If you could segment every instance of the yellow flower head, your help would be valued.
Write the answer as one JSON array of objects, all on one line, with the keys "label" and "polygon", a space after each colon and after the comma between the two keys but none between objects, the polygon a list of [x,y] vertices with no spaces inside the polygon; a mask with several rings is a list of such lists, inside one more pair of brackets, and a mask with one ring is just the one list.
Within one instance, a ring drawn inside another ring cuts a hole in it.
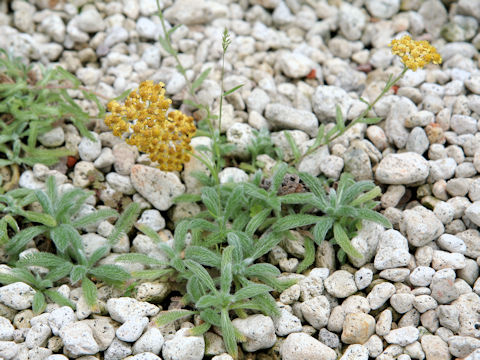
[{"label": "yellow flower head", "polygon": [[153,81],[146,81],[141,83],[138,89],[133,91],[127,98],[123,106],[115,101],[108,102],[107,108],[111,113],[105,117],[105,124],[111,128],[115,136],[122,137],[126,133],[126,142],[131,145],[135,145],[141,151],[149,154],[152,161],[159,162],[159,168],[164,171],[180,171],[183,164],[189,160],[188,152],[192,151],[190,144],[191,139],[197,130],[192,117],[186,115],[177,110],[167,113],[172,100],[164,98],[165,92],[163,83],[154,84]]},{"label": "yellow flower head", "polygon": [[437,52],[435,48],[427,41],[413,41],[410,36],[406,35],[400,39],[391,41],[390,45],[392,53],[399,56],[406,67],[414,71],[415,71],[419,68],[423,68],[427,63],[439,64],[442,62],[442,58]]}]

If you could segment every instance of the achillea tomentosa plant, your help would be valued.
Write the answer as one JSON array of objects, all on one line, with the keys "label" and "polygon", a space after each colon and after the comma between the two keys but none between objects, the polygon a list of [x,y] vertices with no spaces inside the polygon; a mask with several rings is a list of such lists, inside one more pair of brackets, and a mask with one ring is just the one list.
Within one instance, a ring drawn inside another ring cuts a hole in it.
[{"label": "achillea tomentosa plant", "polygon": [[[17,233],[9,240],[7,225],[0,227],[0,238],[6,241],[5,248],[10,257],[9,263],[15,267],[10,271],[0,273],[0,283],[6,284],[22,281],[32,286],[36,291],[33,306],[34,311],[38,313],[43,311],[46,305],[45,296],[62,305],[74,306],[71,302],[55,291],[49,289],[59,280],[68,277],[72,285],[80,281],[85,299],[89,306],[94,307],[97,300],[97,289],[92,279],[100,280],[109,285],[121,286],[131,275],[118,265],[98,265],[97,262],[108,253],[113,245],[131,228],[139,213],[139,204],[133,203],[127,207],[117,221],[104,246],[100,247],[88,257],[84,249],[81,236],[78,229],[99,222],[108,218],[116,218],[118,215],[116,211],[109,209],[104,209],[79,217],[75,217],[91,193],[77,188],[69,189],[62,194],[58,193],[54,176],[46,179],[46,191],[25,189],[12,190],[0,196],[0,209],[8,220],[4,221]],[[36,252],[22,255],[21,253],[32,239],[42,236],[53,243],[56,254],[44,252]],[[28,270],[33,266],[38,266],[48,269],[48,273],[42,278],[38,273],[34,275]],[[42,208],[42,212],[28,211],[23,208],[37,201]],[[19,219],[23,217],[26,223],[38,223],[20,230],[14,216]]]},{"label": "achillea tomentosa plant", "polygon": [[[218,174],[223,167],[224,145],[220,135],[221,109],[218,117],[212,116],[209,108],[189,100],[185,102],[206,112],[212,146],[196,149],[212,154],[211,158],[190,154],[205,164],[210,171],[212,181],[205,175],[197,175],[204,185],[200,195],[185,194],[176,201],[200,201],[205,210],[192,219],[185,219],[176,224],[173,247],[163,243],[158,234],[144,226],[138,228],[154,240],[167,259],[162,261],[144,254],[127,254],[119,257],[119,261],[138,262],[151,268],[132,274],[141,279],[161,279],[176,282],[184,286],[183,305],[194,309],[169,311],[157,318],[160,325],[194,314],[201,319],[201,323],[189,331],[194,335],[202,334],[215,325],[221,329],[227,351],[236,358],[238,354],[237,342],[247,340],[234,328],[231,316],[245,317],[250,311],[259,311],[271,316],[278,316],[278,309],[270,292],[274,290],[281,291],[293,283],[278,280],[280,272],[274,265],[261,262],[260,258],[296,230],[304,237],[305,256],[296,271],[302,272],[314,264],[315,244],[327,239],[339,246],[338,257],[341,262],[346,261],[346,256],[361,257],[360,253],[351,245],[350,240],[360,228],[363,220],[376,222],[386,227],[392,227],[387,219],[372,209],[379,203],[373,200],[381,194],[380,188],[369,181],[355,182],[352,176],[343,173],[335,188],[329,181],[304,173],[298,174],[304,185],[303,191],[284,194],[279,191],[285,178],[298,172],[284,163],[279,163],[268,185],[262,184],[262,173],[258,171],[250,182],[220,184]],[[364,100],[368,107],[359,117],[346,126],[339,108],[337,108],[337,124],[327,132],[322,124],[314,144],[302,156],[291,140],[296,164],[319,147],[340,136],[357,123],[377,124],[381,119],[366,117],[371,109],[409,69],[415,70],[429,62],[439,63],[441,59],[432,47],[403,38],[399,43],[392,42],[393,52],[402,56],[405,67],[399,76],[389,80],[380,95],[371,104]],[[116,113],[127,117],[129,121],[135,121],[135,116],[125,115],[136,108],[130,104],[122,109],[115,103],[112,108],[114,115],[107,121],[118,134],[129,127],[133,133],[130,140],[139,134],[143,141],[139,143],[132,142],[155,157],[161,138],[150,146],[147,139],[152,139],[151,128],[156,126],[156,116],[160,116],[159,127],[165,127],[163,120],[168,107],[167,103],[161,110],[148,119],[147,136],[142,133],[147,127],[120,124]],[[264,141],[265,133],[251,145],[253,160],[263,151],[272,151],[271,143]],[[163,15],[159,12],[166,35],[160,41],[165,50],[178,60],[178,55],[171,45],[170,36],[175,29],[166,32]],[[195,90],[208,74],[207,70],[190,87],[190,96],[195,97]],[[224,56],[230,42],[226,31],[223,40]],[[185,156],[180,154],[174,168],[178,171]],[[163,145],[175,150],[170,139]],[[163,85],[155,85],[163,98]],[[223,92],[223,84],[220,104],[229,92]],[[214,129],[212,120],[218,120],[219,127]],[[171,164],[164,159],[164,169],[168,169]],[[180,61],[178,67],[188,80]],[[136,120],[138,124],[143,124],[146,118]]]},{"label": "achillea tomentosa plant", "polygon": [[91,117],[73,99],[67,90],[80,90],[86,99],[95,102],[99,111],[98,117],[103,117],[104,112],[103,107],[95,94],[80,86],[80,82],[77,78],[60,67],[45,69],[41,68],[41,74],[40,79],[31,65],[26,67],[21,58],[16,58],[0,48],[0,167],[8,166],[12,168],[11,180],[3,185],[3,191],[7,191],[15,187],[18,180],[19,170],[18,166],[25,164],[31,166],[37,163],[52,165],[58,162],[60,157],[71,154],[66,148],[48,149],[37,147],[37,137],[51,130],[54,126],[65,120],[70,121],[79,131],[82,136],[95,140],[85,126]]}]

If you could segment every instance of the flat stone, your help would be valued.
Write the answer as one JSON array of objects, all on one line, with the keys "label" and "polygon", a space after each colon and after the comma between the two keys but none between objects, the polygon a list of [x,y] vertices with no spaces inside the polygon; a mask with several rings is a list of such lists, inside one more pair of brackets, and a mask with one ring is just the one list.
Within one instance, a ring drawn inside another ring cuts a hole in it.
[{"label": "flat stone", "polygon": [[418,183],[422,183],[428,177],[429,171],[428,163],[423,156],[412,152],[404,152],[406,153],[390,154],[384,157],[379,164],[375,172],[376,179],[383,184],[406,185]]},{"label": "flat stone", "polygon": [[131,179],[133,187],[158,210],[168,210],[173,204],[173,199],[185,192],[185,187],[176,174],[169,172],[165,172],[158,169],[142,165],[134,165],[131,170]]}]

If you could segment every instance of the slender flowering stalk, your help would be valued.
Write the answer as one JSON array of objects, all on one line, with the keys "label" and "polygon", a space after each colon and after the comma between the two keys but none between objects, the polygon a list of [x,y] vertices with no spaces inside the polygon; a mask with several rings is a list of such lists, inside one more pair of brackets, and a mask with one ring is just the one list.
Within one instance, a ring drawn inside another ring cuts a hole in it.
[{"label": "slender flowering stalk", "polygon": [[[442,60],[441,56],[437,53],[436,48],[431,45],[428,41],[413,41],[410,36],[406,35],[399,39],[393,39],[389,45],[393,54],[400,57],[404,67],[400,74],[394,78],[390,77],[387,82],[384,88],[376,98],[371,103],[361,98],[359,99],[366,104],[367,108],[355,119],[346,126],[338,128],[330,135],[327,133],[312,146],[300,157],[295,162],[297,163],[320,147],[328,144],[342,135],[356,124],[364,122],[371,124],[373,119],[368,119],[367,115],[381,98],[403,77],[408,70],[416,71],[417,69],[422,68],[429,63],[437,64],[441,64]],[[380,121],[379,117],[377,120]]]},{"label": "slender flowering stalk", "polygon": [[163,83],[154,84],[153,81],[146,81],[141,83],[138,89],[130,93],[123,106],[114,100],[108,104],[108,110],[112,112],[105,119],[105,124],[112,129],[115,136],[122,137],[126,133],[126,142],[131,145],[135,145],[141,151],[149,154],[152,161],[159,163],[159,168],[164,171],[180,171],[184,163],[188,162],[191,151],[190,141],[196,130],[193,118],[186,115],[177,110],[167,113],[172,100],[164,98],[165,92]]}]

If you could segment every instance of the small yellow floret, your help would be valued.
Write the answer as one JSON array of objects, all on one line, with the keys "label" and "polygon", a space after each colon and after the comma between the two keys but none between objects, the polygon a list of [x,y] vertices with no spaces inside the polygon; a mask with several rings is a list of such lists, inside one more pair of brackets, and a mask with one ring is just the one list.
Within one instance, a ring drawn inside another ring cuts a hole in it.
[{"label": "small yellow floret", "polygon": [[441,56],[437,53],[436,48],[431,45],[428,41],[413,41],[410,36],[406,35],[400,39],[391,41],[390,45],[392,53],[399,56],[406,67],[414,71],[425,66],[427,63],[441,64],[442,60]]},{"label": "small yellow floret", "polygon": [[141,151],[149,154],[152,161],[158,161],[160,170],[169,171],[180,171],[189,158],[188,152],[192,151],[190,144],[191,139],[197,130],[192,117],[186,115],[177,110],[167,113],[172,100],[164,98],[165,92],[163,83],[154,84],[153,81],[146,81],[141,83],[138,89],[129,94],[123,106],[114,100],[108,103],[107,108],[111,113],[105,117],[105,124],[113,130],[113,135],[121,137],[124,133],[128,133],[125,139],[127,144],[134,145]]}]

